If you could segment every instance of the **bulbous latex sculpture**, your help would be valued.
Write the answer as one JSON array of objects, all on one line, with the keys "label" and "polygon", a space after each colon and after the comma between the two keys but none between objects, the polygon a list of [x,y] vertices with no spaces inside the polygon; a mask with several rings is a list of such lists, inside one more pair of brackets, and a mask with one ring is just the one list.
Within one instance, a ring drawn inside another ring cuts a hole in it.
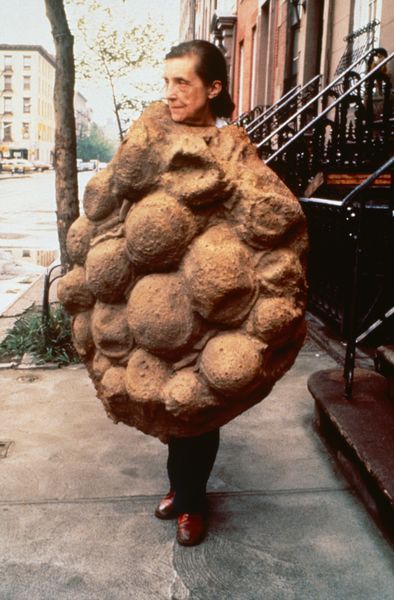
[{"label": "bulbous latex sculpture", "polygon": [[255,149],[243,131],[236,126],[199,128],[174,123],[164,102],[153,103],[132,126],[111,163],[89,181],[84,194],[84,213],[69,229],[67,247],[74,266],[59,282],[58,296],[71,315],[74,343],[89,372],[109,416],[166,441],[169,435],[182,436],[197,435],[222,425],[264,398],[293,362],[304,340],[306,228],[299,202],[273,172],[259,159]]}]

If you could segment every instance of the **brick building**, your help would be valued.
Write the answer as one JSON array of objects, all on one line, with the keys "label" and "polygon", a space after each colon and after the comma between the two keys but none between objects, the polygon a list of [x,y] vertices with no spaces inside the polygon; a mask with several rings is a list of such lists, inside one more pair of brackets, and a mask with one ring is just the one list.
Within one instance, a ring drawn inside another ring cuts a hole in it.
[{"label": "brick building", "polygon": [[53,98],[53,90],[55,74],[55,60],[42,46],[0,44],[0,151],[3,156],[12,156],[51,162],[53,154],[55,125],[54,121]]},{"label": "brick building", "polygon": [[341,62],[345,66],[364,47],[384,47],[389,53],[394,48],[394,3],[390,0],[237,0],[235,8],[229,3],[223,3],[207,0],[181,1],[182,10],[188,9],[189,37],[185,37],[185,27],[181,25],[181,39],[202,38],[221,44],[221,36],[226,18],[231,21],[231,43],[226,43],[226,56],[229,60],[229,71],[231,75],[232,91],[238,115],[258,105],[270,105],[296,84],[303,85],[318,73],[322,73],[322,85],[331,81]]}]

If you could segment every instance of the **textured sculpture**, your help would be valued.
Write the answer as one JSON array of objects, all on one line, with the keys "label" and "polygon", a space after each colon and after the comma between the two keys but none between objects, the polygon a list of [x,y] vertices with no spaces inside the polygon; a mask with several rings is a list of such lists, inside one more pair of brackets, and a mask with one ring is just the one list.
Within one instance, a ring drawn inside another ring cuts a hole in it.
[{"label": "textured sculpture", "polygon": [[274,384],[292,364],[304,340],[306,226],[299,203],[279,179],[258,157],[255,149],[242,130],[232,125],[222,129],[192,127],[172,122],[165,103],[153,103],[130,130],[109,166],[90,180],[84,194],[84,214],[70,228],[67,241],[68,253],[75,266],[59,281],[58,297],[72,316],[73,339],[110,417],[165,440],[171,435],[197,435],[225,423],[266,396]]}]

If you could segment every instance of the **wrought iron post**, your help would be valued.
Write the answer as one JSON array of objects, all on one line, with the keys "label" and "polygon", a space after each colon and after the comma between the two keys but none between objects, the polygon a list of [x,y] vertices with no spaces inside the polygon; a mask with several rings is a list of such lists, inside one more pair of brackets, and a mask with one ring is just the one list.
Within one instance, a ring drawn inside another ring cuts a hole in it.
[{"label": "wrought iron post", "polygon": [[44,285],[42,307],[42,323],[44,328],[44,332],[46,332],[49,320],[50,313],[49,308],[49,294],[51,285],[53,284],[55,280],[63,276],[63,272],[55,277],[51,278],[52,272],[59,268],[63,268],[61,264],[57,264],[50,268],[45,275],[44,280]]}]

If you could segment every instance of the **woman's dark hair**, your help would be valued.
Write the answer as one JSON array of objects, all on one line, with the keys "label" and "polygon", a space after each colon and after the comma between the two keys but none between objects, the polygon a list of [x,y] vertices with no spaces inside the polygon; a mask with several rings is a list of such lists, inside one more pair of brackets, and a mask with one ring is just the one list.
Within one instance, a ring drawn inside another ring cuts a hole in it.
[{"label": "woman's dark hair", "polygon": [[170,51],[165,57],[166,60],[170,59],[183,57],[192,54],[198,56],[198,63],[196,67],[196,73],[206,85],[210,85],[213,81],[218,80],[222,82],[222,91],[214,98],[210,100],[212,114],[216,117],[230,118],[235,106],[228,91],[228,82],[226,62],[222,53],[216,46],[211,43],[204,40],[192,40],[172,47]]}]

